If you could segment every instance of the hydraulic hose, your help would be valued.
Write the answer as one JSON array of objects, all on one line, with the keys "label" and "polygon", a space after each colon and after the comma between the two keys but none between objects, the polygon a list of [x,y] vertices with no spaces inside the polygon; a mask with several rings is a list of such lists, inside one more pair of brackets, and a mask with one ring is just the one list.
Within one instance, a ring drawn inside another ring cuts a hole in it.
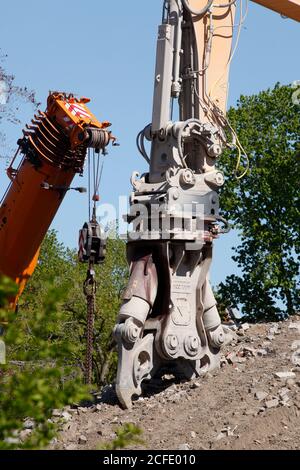
[{"label": "hydraulic hose", "polygon": [[213,0],[208,0],[208,1],[205,7],[200,10],[196,10],[190,7],[188,0],[182,0],[185,7],[191,14],[193,14],[197,16],[202,16],[206,13],[208,12],[208,11],[211,7],[213,3]]},{"label": "hydraulic hose", "polygon": [[231,0],[231,1],[225,4],[220,4],[214,5],[215,7],[220,8],[228,8],[235,4],[237,0]]},{"label": "hydraulic hose", "polygon": [[228,221],[224,218],[222,216],[218,215],[219,216],[215,216],[215,219],[220,222],[224,224],[225,228],[220,230],[220,232],[218,233],[225,234],[226,234],[230,232],[232,228]]},{"label": "hydraulic hose", "polygon": [[183,152],[182,145],[182,136],[184,131],[189,124],[195,124],[200,126],[202,125],[201,121],[195,118],[191,118],[184,122],[178,133],[177,142],[178,146],[178,150],[179,156],[181,160],[184,167],[187,168],[187,164],[186,164]]},{"label": "hydraulic hose", "polygon": [[215,7],[220,8],[228,8],[235,4],[236,2],[236,0],[231,0],[230,2],[226,3],[223,4],[225,5],[214,5]]},{"label": "hydraulic hose", "polygon": [[[207,4],[204,8],[200,10],[196,10],[191,8],[188,2],[188,0],[182,0],[185,7],[189,12],[197,16],[203,16],[204,14],[208,12],[208,11],[211,7],[213,3],[213,0],[208,0]],[[235,4],[237,0],[232,0],[225,4],[219,4],[213,5],[214,7],[221,8],[228,8]]]}]

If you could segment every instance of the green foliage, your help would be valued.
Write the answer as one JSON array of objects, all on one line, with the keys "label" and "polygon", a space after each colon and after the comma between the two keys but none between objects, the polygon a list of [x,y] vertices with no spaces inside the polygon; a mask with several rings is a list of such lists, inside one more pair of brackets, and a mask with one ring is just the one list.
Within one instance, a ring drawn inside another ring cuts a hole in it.
[{"label": "green foliage", "polygon": [[17,291],[17,286],[13,283],[12,283],[10,279],[4,276],[0,275],[0,309],[4,309],[3,308],[8,306],[9,302],[9,298],[14,296],[14,295]]},{"label": "green foliage", "polygon": [[244,314],[250,319],[273,319],[294,314],[299,308],[299,263],[300,259],[299,226],[300,215],[299,204],[300,160],[300,107],[292,103],[292,87],[277,84],[274,89],[265,91],[253,96],[241,96],[236,108],[230,108],[229,118],[250,158],[250,170],[246,177],[239,181],[232,177],[236,165],[233,153],[228,151],[221,160],[220,165],[226,176],[226,183],[221,195],[221,203],[224,213],[241,235],[241,244],[236,249],[234,258],[242,272],[241,276],[230,276],[219,287],[219,294],[234,306],[242,305]]},{"label": "green foliage", "polygon": [[[16,286],[4,277],[0,281],[0,325],[4,324],[8,364],[0,369],[0,449],[27,448],[40,448],[46,445],[55,433],[55,429],[52,423],[48,421],[54,408],[58,408],[90,398],[85,388],[82,384],[85,352],[86,302],[82,288],[88,266],[77,263],[76,253],[58,242],[56,232],[50,231],[44,240],[38,265],[36,270],[20,300],[18,314],[7,310],[9,299],[16,291]],[[95,383],[102,384],[114,378],[116,367],[116,355],[113,350],[112,331],[120,305],[120,291],[124,288],[128,271],[125,253],[125,244],[120,240],[109,240],[107,258],[104,264],[96,268],[96,276],[98,281],[97,302],[98,309],[95,325],[95,349],[94,353]],[[33,419],[35,423],[34,431],[23,443],[18,441],[19,432],[23,429],[25,418]],[[121,433],[119,438],[126,440],[126,436]]]},{"label": "green foliage", "polygon": [[[38,313],[32,312],[33,316],[30,324],[33,329],[22,328],[17,315],[12,312],[6,312],[2,310],[2,314],[8,322],[3,335],[6,344],[8,364],[0,368],[0,449],[29,448],[39,448],[45,446],[53,436],[55,431],[53,424],[49,421],[53,408],[60,408],[64,406],[87,398],[88,394],[81,381],[79,375],[74,378],[74,371],[66,365],[66,358],[72,345],[64,344],[51,341],[51,331],[47,317],[51,316],[51,326],[59,322],[59,308],[62,292],[58,290],[50,289],[41,308]],[[0,280],[0,291],[2,295],[2,302],[7,304],[9,295],[5,296],[5,292],[12,293],[15,289],[11,282],[4,280]],[[18,435],[23,429],[26,418],[33,420],[35,424],[34,429],[30,435],[21,442]],[[13,355],[17,358],[18,362],[12,361]]]},{"label": "green foliage", "polygon": [[[45,309],[45,299],[48,306],[49,288],[53,299],[55,295],[60,296],[56,320],[48,313],[42,329],[44,341],[63,348],[65,344],[69,345],[68,363],[78,365],[82,370],[84,369],[86,322],[86,299],[83,293],[83,282],[86,276],[87,264],[78,264],[76,253],[60,244],[54,231],[50,231],[43,242],[39,264],[20,301],[18,323],[27,330],[26,341],[26,347],[31,353],[38,352],[34,344],[35,322],[33,318]],[[120,293],[126,282],[128,270],[125,253],[125,246],[124,241],[108,239],[108,245],[107,256],[104,264],[96,267],[96,277],[98,284],[96,299],[97,311],[95,322],[94,362],[95,382],[99,385],[106,383],[114,377],[116,368],[116,359],[112,339],[112,332],[120,305]]]},{"label": "green foliage", "polygon": [[142,434],[142,430],[135,425],[131,423],[126,423],[120,428],[116,431],[116,438],[111,442],[100,447],[103,450],[117,450],[126,448],[130,445],[139,444],[145,444],[140,438]]}]

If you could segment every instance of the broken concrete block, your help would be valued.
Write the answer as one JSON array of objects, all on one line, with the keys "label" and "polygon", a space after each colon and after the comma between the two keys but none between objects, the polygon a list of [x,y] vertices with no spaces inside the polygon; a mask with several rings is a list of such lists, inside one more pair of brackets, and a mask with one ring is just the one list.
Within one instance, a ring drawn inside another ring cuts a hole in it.
[{"label": "broken concrete block", "polygon": [[83,435],[81,435],[78,440],[78,443],[81,444],[86,444],[87,442],[87,437]]},{"label": "broken concrete block", "polygon": [[182,450],[184,451],[186,450],[190,450],[191,448],[189,444],[186,443],[184,444],[179,445],[178,450]]},{"label": "broken concrete block", "polygon": [[284,404],[286,404],[290,399],[291,398],[287,395],[284,395],[281,399],[281,403]]},{"label": "broken concrete block", "polygon": [[275,399],[269,400],[265,402],[265,407],[268,409],[276,407],[279,405],[279,401],[276,397]]},{"label": "broken concrete block", "polygon": [[281,389],[280,388],[278,395],[279,393],[280,398],[283,399],[283,397],[287,396],[287,394],[291,391],[287,388],[285,387]]},{"label": "broken concrete block", "polygon": [[230,364],[232,364],[236,363],[237,357],[235,352],[231,352],[226,355],[227,362]]},{"label": "broken concrete block", "polygon": [[297,330],[300,334],[300,322],[292,322],[290,323],[288,328],[292,330]]},{"label": "broken concrete block", "polygon": [[286,383],[287,387],[291,388],[289,389],[293,388],[296,382],[295,381],[293,378],[291,378],[287,380]]},{"label": "broken concrete block", "polygon": [[267,340],[270,342],[274,340],[274,335],[267,335],[266,337],[266,341]]},{"label": "broken concrete block", "polygon": [[263,391],[258,391],[256,392],[255,393],[255,398],[260,401],[264,400],[268,395],[269,394]]},{"label": "broken concrete block", "polygon": [[72,419],[72,415],[67,411],[63,411],[61,414],[62,419],[66,422],[68,422]]},{"label": "broken concrete block", "polygon": [[296,377],[296,374],[293,372],[278,372],[274,374],[276,378],[278,378],[282,380],[292,379]]},{"label": "broken concrete block", "polygon": [[300,366],[300,349],[296,351],[295,351],[291,357],[291,360],[294,365],[299,366]]},{"label": "broken concrete block", "polygon": [[278,325],[274,325],[274,326],[270,328],[268,334],[271,335],[276,335],[280,334],[279,327]]},{"label": "broken concrete block", "polygon": [[256,357],[257,353],[255,349],[247,346],[243,348],[243,352],[244,356]]},{"label": "broken concrete block", "polygon": [[257,355],[260,356],[267,356],[268,353],[266,349],[264,349],[260,348],[262,349],[257,349],[256,352]]}]

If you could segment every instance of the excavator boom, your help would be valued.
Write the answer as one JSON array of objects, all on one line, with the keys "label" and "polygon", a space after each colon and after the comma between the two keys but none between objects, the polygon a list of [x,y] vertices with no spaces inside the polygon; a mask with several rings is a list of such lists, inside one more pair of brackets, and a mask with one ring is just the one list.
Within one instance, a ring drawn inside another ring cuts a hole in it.
[{"label": "excavator boom", "polygon": [[[142,393],[142,382],[161,376],[167,371],[177,377],[191,379],[219,367],[221,350],[230,337],[221,322],[209,276],[213,253],[214,240],[231,229],[220,213],[219,192],[225,181],[224,175],[218,169],[218,160],[227,146],[237,151],[236,178],[246,176],[248,166],[240,160],[246,153],[226,115],[230,65],[236,49],[232,44],[235,31],[238,40],[245,19],[244,2],[236,0],[163,0],[163,19],[158,31],[152,122],[140,132],[137,139],[139,152],[149,164],[149,172],[140,176],[136,171],[132,177],[133,193],[131,197],[128,219],[132,226],[127,247],[130,275],[129,283],[123,294],[123,300],[114,332],[118,347],[119,357],[116,392],[123,407],[132,407],[132,397]],[[259,0],[255,2],[298,21],[300,14],[300,0]],[[145,141],[152,149],[147,153]],[[178,104],[178,113],[172,112]]]}]

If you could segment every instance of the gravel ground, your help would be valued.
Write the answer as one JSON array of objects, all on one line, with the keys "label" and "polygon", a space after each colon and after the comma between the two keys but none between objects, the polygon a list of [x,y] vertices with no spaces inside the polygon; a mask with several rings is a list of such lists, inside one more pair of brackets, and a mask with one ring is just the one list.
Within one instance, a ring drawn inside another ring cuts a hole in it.
[{"label": "gravel ground", "polygon": [[300,317],[296,317],[291,320],[274,324],[245,325],[243,329],[235,331],[232,343],[228,345],[222,359],[222,368],[192,382],[174,383],[171,379],[154,383],[151,391],[134,403],[132,410],[122,410],[117,403],[112,387],[106,387],[98,404],[86,407],[67,408],[62,411],[54,410],[53,420],[61,420],[61,431],[57,439],[52,442],[51,449],[81,450],[96,449],[101,445],[114,439],[116,429],[126,423],[133,423],[143,430],[142,438],[145,444],[138,446],[131,445],[130,449],[170,450],[251,449],[300,449]]}]

